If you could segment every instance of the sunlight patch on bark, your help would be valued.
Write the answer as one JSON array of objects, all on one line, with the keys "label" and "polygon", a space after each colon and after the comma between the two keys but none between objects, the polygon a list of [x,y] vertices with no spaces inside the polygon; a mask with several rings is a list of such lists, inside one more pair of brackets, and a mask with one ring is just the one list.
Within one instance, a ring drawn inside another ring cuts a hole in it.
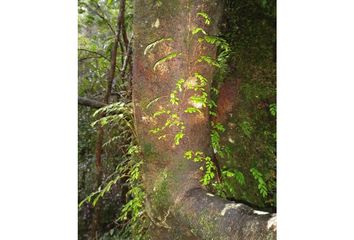
[{"label": "sunlight patch on bark", "polygon": [[158,28],[160,26],[160,22],[158,18],[157,18],[155,22],[155,23],[152,24],[152,27]]},{"label": "sunlight patch on bark", "polygon": [[273,227],[273,231],[276,231],[277,223],[276,216],[274,216],[268,220],[267,225],[267,229],[269,229]]},{"label": "sunlight patch on bark", "polygon": [[221,215],[224,216],[227,211],[231,209],[236,209],[240,207],[242,205],[240,204],[230,203],[232,204],[225,204],[225,206],[221,212]]},{"label": "sunlight patch on bark", "polygon": [[258,215],[265,215],[270,213],[262,211],[254,210],[253,212]]}]

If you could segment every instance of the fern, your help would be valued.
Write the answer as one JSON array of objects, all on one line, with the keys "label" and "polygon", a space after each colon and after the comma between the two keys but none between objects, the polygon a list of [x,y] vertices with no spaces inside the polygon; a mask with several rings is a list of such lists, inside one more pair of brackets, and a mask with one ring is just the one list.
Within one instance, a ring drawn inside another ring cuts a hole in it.
[{"label": "fern", "polygon": [[163,63],[176,57],[182,54],[177,52],[176,52],[172,52],[174,53],[171,53],[159,60],[154,64],[153,69],[155,71],[157,67],[158,66]]},{"label": "fern", "polygon": [[268,189],[266,184],[263,178],[263,176],[257,169],[253,168],[251,168],[250,171],[252,174],[254,178],[258,183],[258,189],[261,194],[263,197],[267,197],[268,195]]},{"label": "fern", "polygon": [[163,38],[153,42],[153,43],[150,44],[146,46],[145,50],[144,51],[144,55],[145,55],[154,48],[155,48],[156,45],[165,41],[173,41],[173,39],[169,37],[170,38]]},{"label": "fern", "polygon": [[170,102],[173,104],[178,105],[179,101],[179,98],[176,96],[177,92],[175,89],[170,95]]},{"label": "fern", "polygon": [[198,14],[197,12],[197,16],[200,16],[204,18],[205,22],[206,25],[210,25],[211,24],[211,20],[207,13],[203,12],[199,12]]},{"label": "fern", "polygon": [[207,63],[212,66],[214,66],[218,68],[222,67],[221,66],[218,62],[209,56],[204,56],[204,55],[200,57],[197,61],[198,62],[203,62],[203,61]]},{"label": "fern", "polygon": [[197,113],[195,112],[201,113],[201,112],[198,108],[194,107],[189,107],[183,112],[188,113]]},{"label": "fern", "polygon": [[183,132],[178,132],[175,136],[174,141],[175,139],[175,145],[179,145],[180,144],[180,140],[183,138],[184,134]]},{"label": "fern", "polygon": [[199,32],[201,32],[205,35],[207,35],[206,31],[203,29],[199,27],[196,27],[198,28],[194,28],[192,31],[193,36],[194,35],[198,33]]}]

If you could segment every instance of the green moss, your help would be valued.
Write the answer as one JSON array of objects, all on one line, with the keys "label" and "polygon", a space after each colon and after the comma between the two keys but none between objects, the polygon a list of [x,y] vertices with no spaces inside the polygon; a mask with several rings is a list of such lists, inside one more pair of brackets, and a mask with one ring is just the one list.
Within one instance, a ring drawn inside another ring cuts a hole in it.
[{"label": "green moss", "polygon": [[168,209],[170,205],[169,201],[170,195],[170,194],[168,186],[168,175],[166,170],[164,170],[158,177],[156,181],[153,189],[152,198],[152,202],[155,209],[156,209],[158,208],[158,212],[167,212]]},{"label": "green moss", "polygon": [[143,146],[143,153],[147,156],[153,155],[154,154],[154,150],[153,150],[154,148],[152,144],[150,143],[144,143]]},{"label": "green moss", "polygon": [[216,222],[212,217],[211,219],[210,214],[207,210],[203,210],[205,211],[202,211],[199,219],[199,223],[200,227],[198,231],[202,230],[203,231],[202,236],[203,234],[204,239],[210,240],[215,238],[213,235],[218,227]]}]

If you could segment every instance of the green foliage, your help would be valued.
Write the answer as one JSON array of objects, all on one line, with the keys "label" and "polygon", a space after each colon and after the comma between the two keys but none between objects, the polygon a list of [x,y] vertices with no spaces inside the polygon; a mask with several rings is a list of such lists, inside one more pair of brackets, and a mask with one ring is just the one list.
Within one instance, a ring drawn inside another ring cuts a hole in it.
[{"label": "green foliage", "polygon": [[[226,4],[230,7],[227,17],[230,24],[223,35],[213,36],[208,35],[203,26],[198,26],[191,31],[193,37],[200,44],[210,44],[217,47],[217,57],[201,56],[197,62],[215,67],[217,75],[211,89],[212,96],[202,95],[209,80],[199,73],[183,78],[198,78],[198,84],[191,86],[185,79],[179,79],[169,96],[157,97],[144,106],[148,110],[163,97],[169,97],[170,102],[169,106],[154,113],[152,117],[164,120],[162,126],[155,126],[151,131],[159,140],[167,137],[165,129],[173,126],[171,138],[175,145],[179,145],[184,136],[184,124],[174,110],[185,105],[181,104],[185,91],[191,90],[195,91],[189,101],[208,108],[210,115],[216,116],[216,98],[220,80],[233,73],[228,64],[234,61],[241,78],[238,112],[233,115],[232,123],[237,127],[231,129],[227,124],[212,123],[211,140],[212,146],[224,167],[222,171],[223,183],[215,183],[215,167],[210,157],[199,151],[186,151],[185,157],[201,164],[204,175],[200,182],[205,185],[212,186],[218,195],[227,198],[241,198],[261,204],[275,205],[275,157],[276,153],[275,142],[276,138],[275,127],[276,105],[275,100],[274,62],[275,57],[272,51],[275,41],[272,19],[275,15],[275,1],[267,0],[249,0],[232,1],[226,0]],[[79,189],[80,209],[87,207],[87,202],[95,204],[102,200],[105,208],[109,205],[115,205],[114,211],[118,212],[115,196],[119,195],[114,189],[124,176],[128,176],[129,196],[127,204],[122,207],[117,222],[124,229],[112,229],[104,234],[101,239],[139,239],[143,234],[145,216],[143,206],[144,193],[141,187],[141,162],[138,156],[139,152],[134,139],[134,128],[132,122],[132,110],[129,99],[116,98],[117,104],[103,108],[94,113],[95,118],[103,116],[99,119],[95,119],[91,126],[102,125],[107,133],[104,146],[104,162],[111,165],[107,166],[108,175],[99,189],[92,189],[93,183],[85,179],[93,178],[94,160],[94,150],[96,133],[94,128],[90,127],[93,113],[79,107],[79,173],[80,185]],[[107,23],[114,26],[118,10],[118,1],[105,0],[101,1],[79,0],[79,95],[102,99],[106,84],[106,77],[114,35]],[[155,41],[146,46],[143,55],[147,55],[163,44],[171,44],[172,38],[166,37]],[[127,83],[117,77],[113,92],[118,96],[128,96]],[[126,27],[130,33],[133,13],[131,1],[127,1]],[[153,67],[154,72],[160,65],[182,54],[174,52],[157,61]],[[262,197],[262,202],[256,202],[256,197],[252,198],[246,193],[254,194],[252,185],[254,181],[248,181],[250,176],[256,180],[256,189]],[[211,20],[207,13],[202,12],[195,15],[207,25],[211,25]],[[225,144],[223,137],[231,132],[235,133],[234,144]],[[184,113],[202,113],[201,109],[190,105],[185,107]],[[252,167],[241,165],[249,159],[252,163]],[[117,60],[124,57],[118,48]],[[116,167],[118,162],[118,167],[113,173],[108,170]],[[117,69],[121,68],[122,61],[118,61]],[[157,1],[156,6],[163,6],[161,1]],[[230,145],[232,149],[232,156],[230,152]],[[121,148],[118,152],[117,145]],[[80,217],[81,222],[84,217]]]},{"label": "green foliage", "polygon": [[173,39],[171,38],[162,38],[158,40],[157,40],[150,44],[146,46],[145,50],[144,51],[144,55],[145,55],[150,51],[151,51],[159,44],[166,41],[173,41]]},{"label": "green foliage", "polygon": [[205,35],[207,35],[206,31],[203,29],[199,27],[196,28],[195,27],[192,31],[193,36],[194,35],[200,32],[201,32]]},{"label": "green foliage", "polygon": [[240,123],[240,126],[244,134],[249,138],[251,138],[251,135],[253,131],[253,128],[251,124],[249,123],[251,122],[245,121],[244,121]]},{"label": "green foliage", "polygon": [[157,117],[163,114],[169,114],[172,112],[168,110],[163,109],[161,110],[160,110],[154,113],[153,116],[153,117]]},{"label": "green foliage", "polygon": [[[184,136],[184,131],[185,127],[183,122],[181,121],[179,116],[175,113],[174,113],[170,110],[161,109],[153,114],[153,117],[158,117],[161,115],[166,114],[167,116],[165,123],[162,127],[157,127],[152,129],[151,128],[149,132],[153,134],[161,133],[163,131],[167,128],[170,128],[174,126],[178,128],[179,132],[175,135],[174,139],[175,145],[179,145],[180,141]],[[176,89],[175,92],[171,93],[171,97],[170,100],[172,104],[176,103],[178,104],[179,99],[172,95],[177,93]],[[159,136],[158,137],[159,140],[165,138],[166,138],[167,134],[163,134]]]},{"label": "green foliage", "polygon": [[190,97],[190,100],[196,104],[198,105],[200,104],[204,107],[206,107],[208,101],[207,97],[207,93],[206,92],[202,92],[202,94],[200,95],[194,95]]},{"label": "green foliage", "polygon": [[199,151],[194,151],[190,150],[185,152],[184,157],[187,159],[195,161],[193,162],[201,163],[204,165],[199,168],[203,171],[204,171],[204,174],[200,181],[202,184],[202,185],[206,186],[210,184],[214,179],[215,177],[215,173],[216,169],[215,165],[212,160],[211,157],[205,155],[203,152]]},{"label": "green foliage", "polygon": [[199,62],[205,62],[210,65],[219,68],[221,67],[220,63],[219,63],[211,57],[209,56],[200,56],[198,60],[196,61]]},{"label": "green foliage", "polygon": [[174,53],[171,53],[164,57],[160,59],[154,64],[153,69],[155,71],[157,67],[158,66],[167,61],[177,57],[178,56],[182,54],[177,52],[172,52]]},{"label": "green foliage", "polygon": [[195,72],[194,75],[200,82],[200,86],[203,87],[207,84],[208,81],[207,78],[206,78],[201,74],[197,72]]},{"label": "green foliage", "polygon": [[201,113],[200,109],[199,109],[195,107],[187,107],[184,112],[187,113]]},{"label": "green foliage", "polygon": [[216,123],[212,122],[211,138],[211,142],[214,152],[220,156],[222,158],[224,158],[230,154],[229,149],[225,146],[221,145],[220,140],[221,136],[220,135],[225,131],[225,127],[220,123]]},{"label": "green foliage", "polygon": [[269,110],[271,114],[271,115],[275,117],[276,115],[276,104],[274,103],[269,105]]},{"label": "green foliage", "polygon": [[179,79],[176,84],[176,88],[177,88],[179,92],[182,92],[183,88],[182,90],[183,83],[186,81],[183,79]]},{"label": "green foliage", "polygon": [[211,20],[208,14],[204,12],[199,12],[198,11],[197,16],[200,16],[204,18],[205,22],[206,25],[210,25],[211,24]]},{"label": "green foliage", "polygon": [[183,138],[184,134],[181,130],[180,132],[178,132],[175,136],[174,141],[175,139],[175,145],[179,145],[181,139]]},{"label": "green foliage", "polygon": [[182,92],[182,86],[185,81],[184,79],[179,79],[176,84],[175,91],[174,89],[170,95],[170,102],[174,105],[178,105],[180,99],[176,96],[178,92]]},{"label": "green foliage", "polygon": [[179,98],[176,96],[177,92],[175,89],[170,95],[170,102],[173,104],[178,105],[179,101]]},{"label": "green foliage", "polygon": [[215,190],[218,195],[224,198],[231,198],[234,196],[240,194],[236,192],[236,185],[244,186],[246,184],[244,175],[241,171],[234,169],[223,169],[222,172],[222,177],[223,181],[221,182],[217,182],[213,183],[214,190]]},{"label": "green foliage", "polygon": [[254,178],[258,183],[258,189],[260,193],[263,197],[267,197],[268,193],[267,185],[266,184],[263,178],[263,175],[256,169],[255,168],[251,168],[250,171],[252,174]]}]

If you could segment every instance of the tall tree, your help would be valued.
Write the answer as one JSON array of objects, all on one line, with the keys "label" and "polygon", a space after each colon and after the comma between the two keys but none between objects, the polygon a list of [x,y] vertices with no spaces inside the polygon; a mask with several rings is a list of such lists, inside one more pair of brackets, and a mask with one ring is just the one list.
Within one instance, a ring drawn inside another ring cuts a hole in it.
[{"label": "tall tree", "polygon": [[209,156],[213,155],[210,139],[211,128],[208,105],[210,97],[211,81],[213,74],[213,65],[218,66],[214,59],[216,55],[216,47],[205,39],[205,35],[211,36],[217,32],[217,22],[223,10],[219,0],[135,0],[135,17],[133,27],[135,36],[133,58],[133,96],[136,127],[144,161],[144,185],[146,193],[146,207],[147,213],[154,225],[149,234],[154,239],[275,239],[276,229],[275,215],[253,210],[245,205],[228,201],[208,193],[206,188],[199,180],[209,181],[200,169],[213,170],[213,165]]},{"label": "tall tree", "polygon": [[[116,68],[117,62],[117,52],[119,43],[121,43],[120,35],[122,34],[125,42],[127,38],[125,30],[122,31],[124,24],[125,0],[120,0],[119,5],[119,13],[117,17],[117,24],[115,32],[115,37],[111,53],[110,67],[107,76],[107,85],[106,90],[103,101],[104,104],[109,104],[112,91],[113,81],[115,77]],[[96,188],[99,188],[102,183],[103,173],[102,156],[103,148],[104,130],[103,126],[99,125],[98,130],[95,155],[96,159]],[[97,240],[97,234],[100,217],[101,208],[99,203],[95,208],[92,226],[92,238]],[[100,115],[100,119],[104,117],[103,111]],[[128,46],[128,41],[126,44],[126,49]],[[122,43],[120,48],[124,49],[123,48]]]}]

